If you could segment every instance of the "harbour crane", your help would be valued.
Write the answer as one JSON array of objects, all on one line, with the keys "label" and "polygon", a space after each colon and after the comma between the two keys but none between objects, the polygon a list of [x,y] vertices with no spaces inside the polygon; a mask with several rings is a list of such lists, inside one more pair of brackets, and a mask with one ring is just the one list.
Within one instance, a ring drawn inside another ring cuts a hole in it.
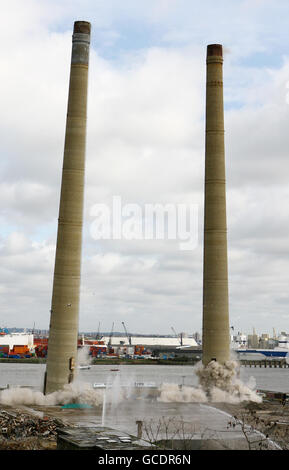
[{"label": "harbour crane", "polygon": [[[183,343],[182,340],[182,334],[180,335],[178,335],[173,327],[171,327],[172,330],[175,335],[178,339],[180,343],[181,347]],[[180,337],[181,335],[181,339]]]},{"label": "harbour crane", "polygon": [[129,344],[131,347],[131,335],[129,335],[125,326],[125,324],[123,321],[122,324],[124,328],[126,335],[128,339]]},{"label": "harbour crane", "polygon": [[112,326],[111,332],[109,337],[108,346],[111,346],[111,344],[113,333],[114,327],[114,323],[113,321]]},{"label": "harbour crane", "polygon": [[100,330],[100,323],[99,321],[98,328],[96,339],[99,340],[101,339]]}]

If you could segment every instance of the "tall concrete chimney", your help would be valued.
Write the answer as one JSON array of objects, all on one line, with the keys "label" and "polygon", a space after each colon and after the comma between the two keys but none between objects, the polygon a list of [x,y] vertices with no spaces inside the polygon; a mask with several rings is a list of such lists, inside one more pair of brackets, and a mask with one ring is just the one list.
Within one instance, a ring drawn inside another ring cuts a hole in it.
[{"label": "tall concrete chimney", "polygon": [[46,394],[59,390],[74,379],[74,369],[76,365],[78,329],[82,237],[84,184],[86,130],[87,102],[88,71],[91,23],[83,21],[75,21],[73,33],[69,91],[63,164],[57,241],[49,334],[47,365],[45,377],[44,390]]},{"label": "tall concrete chimney", "polygon": [[206,95],[206,133],[205,156],[205,191],[204,236],[203,285],[203,356],[202,361],[205,366],[213,359],[222,364],[230,359],[230,351],[228,293],[227,246],[226,199],[225,164],[224,137],[223,77],[223,59],[222,46],[218,44],[213,44],[207,46],[207,72]]}]

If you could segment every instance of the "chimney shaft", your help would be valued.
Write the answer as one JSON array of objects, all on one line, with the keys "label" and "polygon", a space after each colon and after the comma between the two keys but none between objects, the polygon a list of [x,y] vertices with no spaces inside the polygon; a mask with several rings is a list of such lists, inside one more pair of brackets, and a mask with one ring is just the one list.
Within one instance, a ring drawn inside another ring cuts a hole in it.
[{"label": "chimney shaft", "polygon": [[61,389],[66,384],[72,382],[76,365],[77,351],[80,282],[83,212],[86,130],[87,102],[88,72],[90,37],[90,23],[78,20],[74,25],[74,30],[72,38],[72,49],[67,117],[63,164],[57,240],[49,335],[47,365],[45,377],[44,392],[47,394]]},{"label": "chimney shaft", "polygon": [[226,204],[224,130],[223,87],[223,63],[222,46],[217,44],[207,46],[207,72],[206,95],[206,133],[205,156],[205,193],[204,228],[203,293],[203,364],[207,365],[212,359],[222,363],[230,359],[229,318],[228,303],[227,241]]}]

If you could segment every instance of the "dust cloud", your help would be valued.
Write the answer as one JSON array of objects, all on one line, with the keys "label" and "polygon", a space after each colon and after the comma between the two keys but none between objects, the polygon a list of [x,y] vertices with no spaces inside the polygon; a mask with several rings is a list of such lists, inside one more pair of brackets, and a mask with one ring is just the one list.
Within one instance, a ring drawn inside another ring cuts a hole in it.
[{"label": "dust cloud", "polygon": [[208,402],[207,397],[204,391],[200,388],[196,388],[185,386],[180,386],[176,384],[162,384],[160,388],[160,395],[157,399],[158,401],[167,403],[170,402],[189,403],[194,402],[199,403]]},{"label": "dust cloud", "polygon": [[163,384],[160,390],[160,394],[159,401],[168,402],[197,402],[201,403],[208,402],[214,403],[221,402],[236,404],[245,401],[250,401],[258,403],[262,402],[261,397],[257,395],[253,388],[253,383],[244,384],[240,379],[240,368],[237,361],[228,361],[223,365],[215,361],[211,361],[207,366],[197,366],[194,371],[198,378],[199,382],[198,387],[185,387],[169,384]]},{"label": "dust cloud", "polygon": [[62,390],[45,395],[39,391],[27,388],[17,387],[6,389],[0,392],[0,404],[13,406],[18,405],[56,406],[60,404],[64,405],[70,403],[89,404],[93,406],[100,406],[103,401],[103,394],[101,390],[96,390],[92,388],[91,384],[79,383],[74,383],[65,385]]},{"label": "dust cloud", "polygon": [[91,384],[82,382],[78,380],[79,374],[78,366],[91,364],[91,357],[89,354],[89,346],[85,346],[78,349],[77,362],[77,366],[75,370],[75,380],[73,383],[65,385],[62,390],[45,395],[39,391],[24,387],[15,387],[4,390],[0,392],[0,404],[13,406],[18,405],[55,406],[74,403],[87,404],[94,406],[101,406],[103,402],[103,392],[100,390],[94,390]]},{"label": "dust cloud", "polygon": [[92,359],[90,355],[89,354],[89,346],[85,345],[78,349],[77,354],[77,367],[85,365],[83,366],[91,365],[92,361]]},{"label": "dust cloud", "polygon": [[[250,401],[258,403],[262,402],[261,397],[255,392],[253,383],[244,384],[240,379],[240,367],[238,362],[231,360],[223,365],[213,361],[206,366],[198,365],[192,368],[192,373],[197,376],[199,382],[197,387],[164,383],[156,388],[156,399],[161,402],[197,403],[218,402],[223,402],[235,404],[245,401]],[[71,403],[88,404],[95,407],[102,406],[105,398],[106,403],[116,408],[120,402],[130,398],[135,387],[133,379],[128,377],[125,386],[121,384],[119,374],[112,381],[105,389],[96,389],[89,383],[82,382],[76,379],[73,383],[65,385],[62,390],[46,395],[38,391],[29,388],[17,387],[6,389],[0,392],[0,404],[14,406],[19,404],[26,405],[52,406],[63,405]],[[139,398],[146,399],[145,389],[139,391]],[[82,364],[90,359],[85,355],[79,358]]]}]

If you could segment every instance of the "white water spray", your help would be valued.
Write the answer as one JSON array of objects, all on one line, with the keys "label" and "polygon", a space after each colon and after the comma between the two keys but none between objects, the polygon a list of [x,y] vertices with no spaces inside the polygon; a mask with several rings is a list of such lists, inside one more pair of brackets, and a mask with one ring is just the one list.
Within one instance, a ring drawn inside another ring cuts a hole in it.
[{"label": "white water spray", "polygon": [[102,413],[102,427],[106,426],[105,425],[105,421],[106,405],[106,389],[104,389],[103,392],[103,396]]}]

